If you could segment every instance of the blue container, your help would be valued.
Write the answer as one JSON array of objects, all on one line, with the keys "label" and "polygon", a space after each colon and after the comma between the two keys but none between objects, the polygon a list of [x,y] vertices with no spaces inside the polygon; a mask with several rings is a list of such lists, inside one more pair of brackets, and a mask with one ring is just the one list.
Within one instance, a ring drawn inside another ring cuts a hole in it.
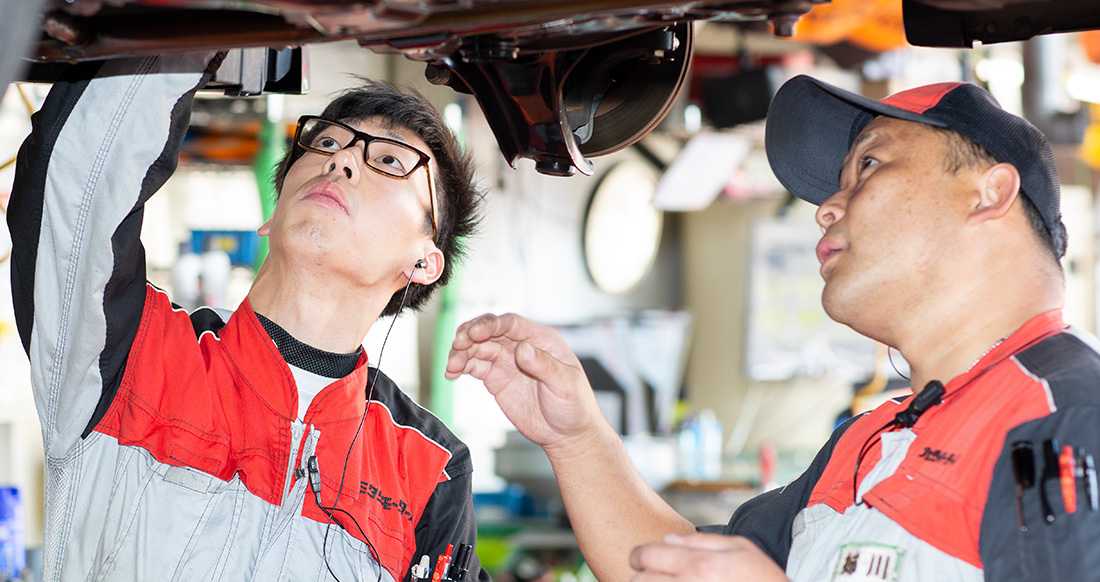
[{"label": "blue container", "polygon": [[257,232],[242,230],[192,230],[191,235],[191,251],[197,254],[201,254],[208,251],[221,250],[226,252],[229,256],[233,266],[253,267],[259,250],[260,238]]},{"label": "blue container", "polygon": [[26,564],[25,523],[24,509],[18,488],[3,485],[0,489],[0,579],[7,577],[18,579]]}]

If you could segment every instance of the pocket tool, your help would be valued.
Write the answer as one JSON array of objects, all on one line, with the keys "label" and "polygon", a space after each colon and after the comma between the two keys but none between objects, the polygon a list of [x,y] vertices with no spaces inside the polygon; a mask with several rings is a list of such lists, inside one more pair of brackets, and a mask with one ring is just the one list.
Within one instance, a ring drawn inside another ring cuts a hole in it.
[{"label": "pocket tool", "polygon": [[1014,475],[1017,487],[1016,502],[1016,508],[1019,520],[1020,530],[1026,532],[1027,528],[1024,516],[1022,500],[1024,491],[1034,486],[1035,482],[1035,459],[1031,441],[1019,441],[1012,444],[1011,456]]},{"label": "pocket tool", "polygon": [[1043,442],[1043,467],[1041,480],[1039,484],[1040,498],[1044,514],[1044,518],[1047,523],[1054,523],[1055,516],[1047,497],[1045,486],[1046,481],[1051,479],[1060,480],[1059,469],[1059,457],[1058,444],[1056,439],[1048,439]]}]

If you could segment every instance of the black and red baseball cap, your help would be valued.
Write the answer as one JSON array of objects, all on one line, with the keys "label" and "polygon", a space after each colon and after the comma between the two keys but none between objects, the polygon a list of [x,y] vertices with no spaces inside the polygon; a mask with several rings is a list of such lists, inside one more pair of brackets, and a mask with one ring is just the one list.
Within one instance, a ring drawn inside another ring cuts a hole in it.
[{"label": "black and red baseball cap", "polygon": [[931,84],[899,92],[878,101],[828,84],[801,74],[787,81],[773,97],[767,116],[765,142],[767,157],[776,176],[791,193],[818,206],[838,190],[841,167],[853,141],[874,117],[882,115],[957,131],[980,145],[996,160],[1014,165],[1021,176],[1021,191],[1039,211],[1056,250],[1065,253],[1065,229],[1061,221],[1059,177],[1051,145],[1043,133],[1026,120],[1004,110],[988,92],[974,84],[954,82]]}]

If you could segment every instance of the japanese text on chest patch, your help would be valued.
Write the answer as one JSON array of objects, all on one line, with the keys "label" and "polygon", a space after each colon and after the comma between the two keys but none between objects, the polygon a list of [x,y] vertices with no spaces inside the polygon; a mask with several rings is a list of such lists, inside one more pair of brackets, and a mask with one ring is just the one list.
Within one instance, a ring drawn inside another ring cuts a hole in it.
[{"label": "japanese text on chest patch", "polygon": [[897,579],[898,568],[902,552],[899,548],[879,544],[863,543],[848,543],[841,546],[836,566],[831,579],[832,582],[891,582]]}]

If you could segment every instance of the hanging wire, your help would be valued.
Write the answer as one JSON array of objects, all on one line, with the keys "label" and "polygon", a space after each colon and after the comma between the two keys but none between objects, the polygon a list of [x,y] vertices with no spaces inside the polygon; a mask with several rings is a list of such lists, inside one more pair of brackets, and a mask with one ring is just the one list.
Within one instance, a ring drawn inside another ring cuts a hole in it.
[{"label": "hanging wire", "polygon": [[911,378],[900,371],[897,366],[894,362],[892,355],[894,348],[888,347],[888,351],[889,361],[895,372],[902,378],[908,382]]},{"label": "hanging wire", "polygon": [[869,398],[882,392],[888,384],[888,378],[885,369],[888,357],[888,348],[883,344],[876,342],[873,375],[870,381],[856,391],[852,398],[850,409],[852,417],[861,414],[866,408],[866,402]]},{"label": "hanging wire", "polygon": [[[339,484],[336,490],[336,497],[331,507],[326,507],[318,503],[319,507],[329,518],[325,526],[325,534],[322,546],[322,557],[330,575],[339,582],[340,580],[333,571],[328,560],[327,548],[329,529],[335,519],[335,512],[340,512],[349,517],[366,542],[372,558],[377,563],[378,575],[376,582],[381,582],[382,571],[383,567],[378,552],[361,526],[352,514],[337,506],[342,494],[352,449],[362,430],[369,410],[376,380],[381,371],[381,365],[384,349],[397,318],[396,313],[391,320],[381,345],[377,359],[375,375],[368,382],[366,394],[366,404],[355,434],[348,448]],[[412,281],[410,276],[403,293],[398,312],[403,309]]]},{"label": "hanging wire", "polygon": [[[35,108],[23,90],[21,83],[14,83],[13,85],[18,92],[29,114],[33,115],[35,112]],[[17,159],[17,156],[12,158],[0,165],[0,171],[15,163]]]}]

